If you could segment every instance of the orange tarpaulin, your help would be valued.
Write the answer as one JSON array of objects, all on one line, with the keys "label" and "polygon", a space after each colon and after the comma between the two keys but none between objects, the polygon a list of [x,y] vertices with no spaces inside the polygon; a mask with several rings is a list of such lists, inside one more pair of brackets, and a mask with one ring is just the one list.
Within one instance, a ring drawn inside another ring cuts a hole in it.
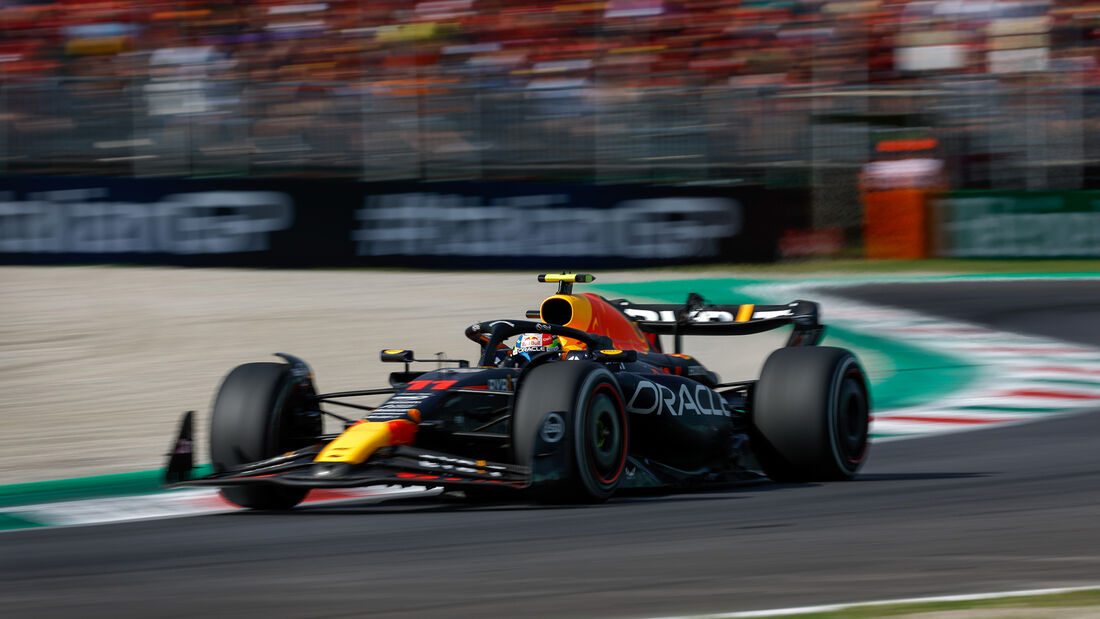
[{"label": "orange tarpaulin", "polygon": [[866,258],[881,259],[915,259],[928,257],[928,221],[926,209],[927,191],[918,189],[894,189],[864,192],[864,250]]}]

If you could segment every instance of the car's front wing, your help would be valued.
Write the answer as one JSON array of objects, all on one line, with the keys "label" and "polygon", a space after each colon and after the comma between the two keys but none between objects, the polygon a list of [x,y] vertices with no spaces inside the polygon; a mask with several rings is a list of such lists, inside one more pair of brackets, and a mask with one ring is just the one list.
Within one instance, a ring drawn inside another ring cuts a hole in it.
[{"label": "car's front wing", "polygon": [[522,489],[530,484],[528,467],[477,460],[406,446],[396,446],[379,452],[368,461],[358,465],[314,462],[315,450],[309,449],[251,464],[230,471],[170,484],[175,487],[213,486],[217,487],[256,484],[317,488],[344,488],[377,485],[434,486],[459,489],[480,486],[508,487]]}]

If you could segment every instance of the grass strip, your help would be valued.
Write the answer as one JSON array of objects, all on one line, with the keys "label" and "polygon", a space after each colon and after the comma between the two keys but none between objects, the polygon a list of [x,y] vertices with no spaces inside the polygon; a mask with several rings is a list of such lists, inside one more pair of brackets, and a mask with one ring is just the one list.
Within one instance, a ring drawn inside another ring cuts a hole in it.
[{"label": "grass strip", "polygon": [[721,263],[697,265],[664,266],[633,270],[658,274],[663,271],[672,271],[682,273],[686,271],[711,272],[734,272],[745,275],[796,274],[831,272],[853,274],[927,274],[932,273],[955,274],[969,274],[975,276],[998,275],[1017,275],[1063,277],[1100,276],[1100,259],[935,259],[913,260],[872,260],[843,258],[837,259],[793,260],[774,263],[753,263],[749,264]]},{"label": "grass strip", "polygon": [[[669,272],[736,273],[743,275],[798,274],[812,274],[831,272],[853,274],[923,274],[1018,275],[1061,277],[1100,276],[1100,259],[1007,259],[1003,258],[971,259],[936,258],[913,260],[873,260],[855,257],[788,260],[771,263],[727,263],[683,264],[597,271],[597,275],[625,271],[658,275]],[[302,271],[420,273],[435,273],[445,277],[448,273],[469,274],[471,270],[441,268],[435,269],[388,266],[356,266],[334,267],[293,268],[288,270]],[[81,264],[38,265],[30,267],[39,269],[68,268],[166,269],[190,267],[156,266],[118,263],[93,265]],[[489,272],[500,274],[514,273],[531,276],[531,270],[495,269]],[[241,270],[270,271],[284,271],[289,269],[270,267],[232,267]],[[608,274],[601,282],[611,278]],[[23,268],[13,264],[11,268]]]}]

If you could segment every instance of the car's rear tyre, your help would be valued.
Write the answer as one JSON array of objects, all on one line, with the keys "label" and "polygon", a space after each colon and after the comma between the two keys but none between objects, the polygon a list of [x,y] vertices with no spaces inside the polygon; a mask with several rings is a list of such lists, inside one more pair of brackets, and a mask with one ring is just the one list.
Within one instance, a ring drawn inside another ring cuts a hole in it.
[{"label": "car's rear tyre", "polygon": [[[230,372],[221,384],[214,401],[210,430],[210,451],[214,473],[222,473],[241,465],[261,460],[305,446],[322,433],[320,416],[303,408],[304,399],[313,393],[309,381],[293,380],[289,365],[278,363],[250,363],[239,366]],[[302,501],[309,490],[265,485],[228,486],[220,490],[226,499],[242,507],[267,510],[288,509]]]},{"label": "car's rear tyre", "polygon": [[791,347],[777,350],[768,357],[754,390],[752,407],[754,450],[765,474],[777,481],[818,481],[851,479],[866,459],[870,405],[869,392],[863,370],[853,354],[845,349],[829,347]]},{"label": "car's rear tyre", "polygon": [[515,403],[512,428],[515,462],[531,467],[532,484],[528,491],[537,501],[552,503],[587,503],[604,501],[614,493],[623,478],[628,452],[629,428],[621,389],[614,375],[602,365],[585,361],[549,362],[533,369],[520,386]]}]

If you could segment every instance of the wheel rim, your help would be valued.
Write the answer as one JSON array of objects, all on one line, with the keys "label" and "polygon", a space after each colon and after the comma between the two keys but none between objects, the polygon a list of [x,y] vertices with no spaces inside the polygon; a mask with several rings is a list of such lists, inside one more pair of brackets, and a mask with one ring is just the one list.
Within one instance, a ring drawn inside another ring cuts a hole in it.
[{"label": "wheel rim", "polygon": [[847,373],[841,387],[837,405],[836,439],[841,457],[849,467],[857,466],[862,460],[866,449],[869,419],[868,409],[861,385],[862,376],[854,370]]},{"label": "wheel rim", "polygon": [[625,465],[626,451],[625,415],[618,397],[614,390],[606,384],[601,384],[593,393],[588,403],[584,441],[586,457],[590,469],[597,480],[605,486],[613,484],[617,481]]}]

